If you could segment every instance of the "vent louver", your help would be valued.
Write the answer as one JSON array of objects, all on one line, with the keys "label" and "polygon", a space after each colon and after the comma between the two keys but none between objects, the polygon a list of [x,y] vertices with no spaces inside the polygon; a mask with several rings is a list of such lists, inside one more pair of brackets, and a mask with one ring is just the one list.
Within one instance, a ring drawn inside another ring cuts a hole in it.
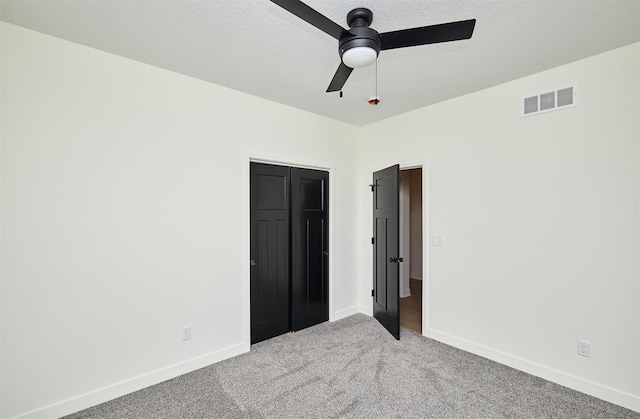
[{"label": "vent louver", "polygon": [[522,111],[521,116],[527,116],[564,108],[577,105],[576,100],[577,99],[575,85],[573,85],[568,87],[553,91],[543,93],[533,96],[523,98],[521,106]]},{"label": "vent louver", "polygon": [[542,111],[552,109],[555,107],[555,92],[548,92],[550,93],[545,93],[540,95],[540,110]]},{"label": "vent louver", "polygon": [[557,91],[557,99],[558,107],[572,105],[574,102],[574,91],[573,87],[567,87],[569,88],[562,89]]},{"label": "vent louver", "polygon": [[534,112],[538,112],[538,96],[532,96],[534,97],[525,98],[524,101],[524,112],[525,114],[529,114]]}]

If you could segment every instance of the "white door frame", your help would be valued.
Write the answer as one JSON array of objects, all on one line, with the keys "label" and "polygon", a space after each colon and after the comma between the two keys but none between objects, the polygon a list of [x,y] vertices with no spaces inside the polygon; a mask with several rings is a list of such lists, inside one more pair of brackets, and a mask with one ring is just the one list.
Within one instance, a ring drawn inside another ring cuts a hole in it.
[{"label": "white door frame", "polygon": [[399,245],[399,256],[403,258],[403,262],[400,265],[400,281],[399,294],[400,298],[405,298],[411,296],[410,285],[411,258],[410,227],[410,178],[402,176],[402,170],[400,171],[399,206],[399,218],[400,222],[399,235],[400,240]]},{"label": "white door frame", "polygon": [[429,233],[428,216],[428,163],[427,159],[418,161],[399,163],[400,170],[418,169],[422,169],[422,289],[421,302],[422,300],[421,311],[422,335],[427,336],[426,332],[429,328],[428,323],[429,319],[427,315],[429,306],[428,302],[429,274],[429,248],[428,231]]}]

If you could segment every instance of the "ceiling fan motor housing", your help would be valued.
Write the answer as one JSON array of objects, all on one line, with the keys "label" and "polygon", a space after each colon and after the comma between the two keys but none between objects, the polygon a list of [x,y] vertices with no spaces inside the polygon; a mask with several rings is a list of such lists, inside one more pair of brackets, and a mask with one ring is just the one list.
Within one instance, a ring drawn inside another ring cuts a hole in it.
[{"label": "ceiling fan motor housing", "polygon": [[373,14],[369,9],[363,8],[357,8],[350,11],[347,17],[347,22],[350,28],[349,32],[354,35],[347,35],[339,40],[339,53],[341,58],[345,51],[357,47],[365,47],[373,49],[377,57],[381,49],[381,44],[378,32],[369,27],[373,18]]}]

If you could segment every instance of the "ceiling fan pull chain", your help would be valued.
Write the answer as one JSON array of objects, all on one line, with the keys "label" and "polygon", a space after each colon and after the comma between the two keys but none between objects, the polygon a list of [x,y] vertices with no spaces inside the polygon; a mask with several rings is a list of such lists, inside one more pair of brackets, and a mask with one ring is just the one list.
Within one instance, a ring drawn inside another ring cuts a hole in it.
[{"label": "ceiling fan pull chain", "polygon": [[369,98],[368,103],[374,106],[379,104],[380,100],[378,94],[378,66],[377,61],[376,59],[375,66],[375,87],[374,92],[375,90],[375,94],[373,97]]}]

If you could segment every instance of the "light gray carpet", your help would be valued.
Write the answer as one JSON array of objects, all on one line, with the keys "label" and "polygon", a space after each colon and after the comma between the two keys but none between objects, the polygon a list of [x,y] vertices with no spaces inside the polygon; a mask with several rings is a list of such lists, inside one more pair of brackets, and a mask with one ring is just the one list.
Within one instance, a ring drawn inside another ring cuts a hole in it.
[{"label": "light gray carpet", "polygon": [[250,352],[74,414],[70,418],[309,418],[317,417],[378,418],[607,418],[640,417],[637,413],[434,341],[402,328],[401,341],[396,341],[373,318],[358,314],[334,323],[326,323],[292,334],[283,335],[252,346]]}]

